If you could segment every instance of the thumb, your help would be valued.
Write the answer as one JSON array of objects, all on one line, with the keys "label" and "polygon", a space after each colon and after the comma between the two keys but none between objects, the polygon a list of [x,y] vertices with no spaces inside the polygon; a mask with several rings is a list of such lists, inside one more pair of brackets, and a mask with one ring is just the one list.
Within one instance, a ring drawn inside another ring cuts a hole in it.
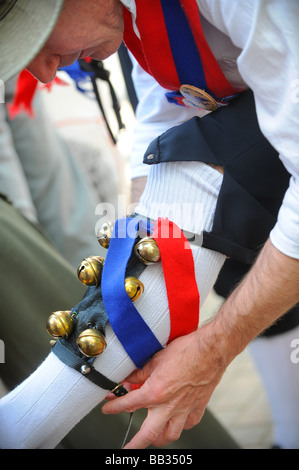
[{"label": "thumb", "polygon": [[151,374],[152,370],[151,361],[150,361],[141,369],[135,369],[126,379],[126,381],[132,384],[141,385],[144,383]]}]

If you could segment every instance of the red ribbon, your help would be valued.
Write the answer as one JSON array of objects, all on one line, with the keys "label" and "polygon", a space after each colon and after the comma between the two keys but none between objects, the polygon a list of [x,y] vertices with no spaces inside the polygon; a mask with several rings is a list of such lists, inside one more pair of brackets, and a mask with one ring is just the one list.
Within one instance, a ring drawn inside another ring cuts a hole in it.
[{"label": "red ribbon", "polygon": [[228,82],[225,76],[212,52],[205,38],[200,19],[198,11],[198,4],[193,0],[180,0],[190,24],[191,29],[200,54],[204,70],[206,82],[209,90],[211,90],[216,97],[224,97],[233,95],[239,92]]},{"label": "red ribbon", "polygon": [[160,251],[167,293],[170,317],[170,322],[171,328],[168,343],[177,337],[189,334],[198,328],[200,305],[200,297],[196,281],[194,263],[192,252],[188,241],[183,233],[177,225],[167,219],[159,218],[153,232],[152,236],[157,243]]},{"label": "red ribbon", "polygon": [[7,108],[9,113],[9,118],[13,119],[22,111],[28,112],[29,116],[33,117],[32,101],[38,85],[38,80],[34,77],[25,69],[19,75],[17,80],[16,89],[14,96],[13,102],[7,104]]},{"label": "red ribbon", "polygon": [[[14,119],[17,115],[23,112],[27,113],[30,117],[34,117],[34,111],[32,106],[34,97],[37,89],[40,85],[40,82],[25,68],[19,75],[17,79],[16,88],[13,100],[11,103],[7,103],[7,108],[10,119]],[[64,85],[68,84],[56,76],[54,80],[47,84],[41,86],[41,88],[47,88],[49,92],[53,84]]]},{"label": "red ribbon", "polygon": [[[144,70],[154,77],[160,85],[164,88],[175,91],[179,90],[181,84],[177,72],[173,57],[160,1],[144,0],[136,0],[137,16],[136,21],[141,37],[141,41],[137,36],[134,31],[131,13],[125,7],[123,11],[125,28],[124,31],[124,42],[130,50]],[[197,2],[194,0],[180,0],[183,8],[188,19],[202,61],[209,90],[217,97],[223,97],[236,94],[238,92],[230,84],[226,78],[212,52],[205,38],[200,19]],[[179,33],[177,40],[180,41]]]}]

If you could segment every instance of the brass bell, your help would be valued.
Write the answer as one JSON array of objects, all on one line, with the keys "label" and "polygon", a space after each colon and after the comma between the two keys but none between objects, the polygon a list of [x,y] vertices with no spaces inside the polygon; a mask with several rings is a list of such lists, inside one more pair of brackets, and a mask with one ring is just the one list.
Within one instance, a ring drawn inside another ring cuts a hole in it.
[{"label": "brass bell", "polygon": [[142,282],[138,279],[134,277],[129,277],[125,279],[125,289],[127,294],[133,302],[137,300],[142,294],[144,291],[144,286]]},{"label": "brass bell", "polygon": [[94,357],[100,355],[107,346],[104,336],[98,330],[94,329],[87,329],[82,332],[78,337],[76,341],[77,345],[79,349],[85,356],[90,357]]},{"label": "brass bell", "polygon": [[104,263],[104,258],[100,256],[90,256],[90,257],[83,259],[77,270],[77,274],[80,281],[85,284],[89,286],[98,286],[100,282],[101,278],[102,271]]},{"label": "brass bell", "polygon": [[48,332],[54,339],[59,339],[66,338],[72,333],[74,326],[74,321],[71,315],[71,311],[56,311],[51,314],[48,319],[46,324],[46,328]]},{"label": "brass bell", "polygon": [[97,233],[98,242],[99,242],[101,246],[107,249],[108,249],[111,237],[112,237],[113,227],[114,226],[112,222],[105,222]]},{"label": "brass bell", "polygon": [[134,246],[134,251],[136,255],[139,259],[141,261],[145,264],[148,265],[153,264],[159,261],[160,259],[160,252],[158,246],[156,242],[153,238],[147,237],[146,237],[142,239]]}]

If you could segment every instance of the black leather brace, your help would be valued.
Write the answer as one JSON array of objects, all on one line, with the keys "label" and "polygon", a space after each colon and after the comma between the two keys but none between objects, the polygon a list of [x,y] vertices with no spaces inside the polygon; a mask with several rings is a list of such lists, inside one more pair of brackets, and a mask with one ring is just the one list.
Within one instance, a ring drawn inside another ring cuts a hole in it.
[{"label": "black leather brace", "polygon": [[60,341],[58,341],[53,348],[53,351],[58,358],[67,365],[72,368],[78,371],[92,382],[103,389],[108,391],[112,391],[116,396],[120,396],[124,395],[128,392],[123,385],[112,381],[93,368],[91,361],[87,361],[72,351],[64,344]]}]

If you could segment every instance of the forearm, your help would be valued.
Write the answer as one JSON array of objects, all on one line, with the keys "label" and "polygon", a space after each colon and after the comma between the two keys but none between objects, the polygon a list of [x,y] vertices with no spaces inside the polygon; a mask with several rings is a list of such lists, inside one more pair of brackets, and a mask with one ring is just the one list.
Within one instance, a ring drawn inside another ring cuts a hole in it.
[{"label": "forearm", "polygon": [[[227,364],[246,347],[248,343],[285,313],[299,301],[299,260],[291,258],[278,251],[272,243],[268,240],[251,270],[223,305],[216,316],[210,324],[211,332],[213,332],[213,343],[219,345],[218,350]],[[198,334],[200,340],[200,330]]]}]

